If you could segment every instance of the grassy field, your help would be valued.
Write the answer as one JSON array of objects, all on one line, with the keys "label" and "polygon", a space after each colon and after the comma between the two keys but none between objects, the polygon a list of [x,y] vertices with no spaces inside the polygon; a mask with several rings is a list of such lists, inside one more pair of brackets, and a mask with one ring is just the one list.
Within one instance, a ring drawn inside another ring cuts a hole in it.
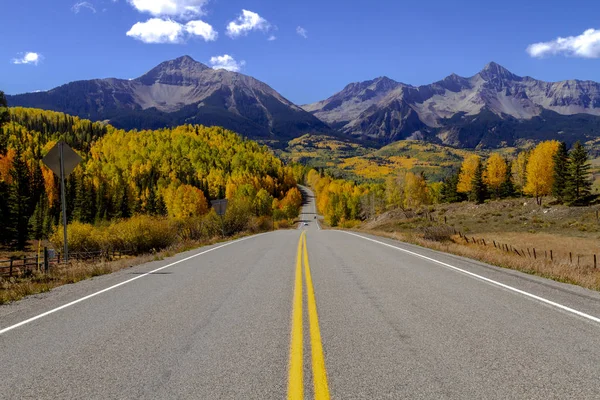
[{"label": "grassy field", "polygon": [[[558,205],[537,206],[532,199],[510,199],[512,200],[493,201],[480,205],[464,203],[437,205],[417,212],[397,210],[388,212],[360,226],[360,230],[392,237],[440,250],[476,259],[496,265],[582,286],[600,291],[600,222],[597,218],[600,206],[584,207],[569,207]],[[597,258],[598,268],[594,268],[594,254]],[[461,232],[467,239],[453,232]]]}]

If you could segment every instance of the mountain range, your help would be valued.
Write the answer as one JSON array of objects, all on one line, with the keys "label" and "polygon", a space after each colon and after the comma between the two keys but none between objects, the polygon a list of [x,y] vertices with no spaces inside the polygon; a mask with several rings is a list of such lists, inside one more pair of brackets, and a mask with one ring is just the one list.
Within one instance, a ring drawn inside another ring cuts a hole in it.
[{"label": "mountain range", "polygon": [[414,86],[398,82],[386,77],[350,84],[328,99],[300,107],[286,99],[266,84],[246,75],[224,70],[216,70],[185,56],[162,63],[137,79],[127,80],[112,78],[73,82],[45,92],[8,96],[9,105],[41,108],[59,111],[95,120],[103,120],[125,129],[157,128],[190,123],[222,126],[252,138],[283,142],[307,133],[318,134],[337,134],[360,141],[383,145],[402,139],[417,139],[464,148],[478,148],[512,146],[531,141],[558,139],[571,143],[577,140],[586,141],[600,136],[600,83],[572,80],[552,83],[515,75],[493,61],[473,77],[463,77],[453,74],[433,84]]},{"label": "mountain range", "polygon": [[559,138],[568,142],[593,138],[600,135],[600,83],[574,80],[552,83],[536,80],[530,77],[521,77],[492,62],[476,75],[466,78],[453,74],[438,82],[417,87],[394,81],[386,77],[364,82],[350,84],[338,93],[322,101],[302,107],[341,132],[360,138],[375,140],[383,144],[403,139],[420,139],[460,147],[495,147],[517,144],[521,141]]},{"label": "mountain range", "polygon": [[222,126],[252,138],[280,140],[299,136],[305,133],[330,133],[331,129],[323,122],[286,99],[266,84],[249,76],[221,69],[215,70],[186,56],[160,64],[139,78],[128,80],[111,78],[72,82],[45,92],[29,93],[6,97],[10,105],[39,108],[63,112],[92,120],[104,120],[119,128],[128,129],[153,129],[190,123]]}]

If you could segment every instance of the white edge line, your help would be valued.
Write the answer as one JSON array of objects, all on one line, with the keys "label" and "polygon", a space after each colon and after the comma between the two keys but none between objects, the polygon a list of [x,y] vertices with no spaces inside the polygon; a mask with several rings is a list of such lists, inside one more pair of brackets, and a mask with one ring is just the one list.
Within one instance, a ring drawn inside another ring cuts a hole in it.
[{"label": "white edge line", "polygon": [[147,276],[175,265],[189,260],[212,251],[252,238],[264,235],[265,233],[255,235],[235,240],[201,252],[148,272],[104,289],[68,303],[18,323],[0,330],[0,335],[29,323],[81,302],[136,280]]},{"label": "white edge line", "polygon": [[476,278],[486,282],[520,294],[565,311],[587,319],[600,324],[600,318],[598,318],[552,301],[499,282],[448,264],[426,256],[380,241],[350,232],[338,230],[341,232],[351,235],[390,247],[415,256],[438,264]]}]

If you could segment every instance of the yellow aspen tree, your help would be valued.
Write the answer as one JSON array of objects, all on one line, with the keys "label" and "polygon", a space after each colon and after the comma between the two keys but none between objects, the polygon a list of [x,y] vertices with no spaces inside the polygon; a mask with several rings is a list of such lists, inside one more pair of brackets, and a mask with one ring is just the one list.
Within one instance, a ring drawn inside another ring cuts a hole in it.
[{"label": "yellow aspen tree", "polygon": [[484,182],[497,198],[500,187],[506,178],[507,166],[506,162],[502,156],[497,153],[493,153],[488,159],[486,164],[486,168],[484,176]]},{"label": "yellow aspen tree", "polygon": [[404,205],[404,187],[406,172],[402,171],[397,175],[391,175],[386,178],[385,190],[386,200],[386,204],[388,208],[393,209],[400,207],[401,209]]},{"label": "yellow aspen tree", "polygon": [[202,191],[192,186],[185,184],[177,186],[173,184],[164,190],[164,198],[169,215],[176,218],[184,218],[198,216],[202,215],[208,212],[208,203]]},{"label": "yellow aspen tree", "polygon": [[423,176],[408,172],[405,178],[405,194],[404,203],[407,208],[415,208],[428,203],[428,199],[427,182]]},{"label": "yellow aspen tree", "polygon": [[457,191],[461,193],[467,193],[471,192],[472,188],[472,183],[475,172],[480,161],[480,156],[473,154],[466,157],[462,164],[459,176],[459,181],[457,187]]},{"label": "yellow aspen tree", "polygon": [[515,160],[513,160],[512,167],[513,180],[516,185],[521,193],[522,193],[527,181],[527,172],[526,168],[530,152],[528,151],[521,151]]},{"label": "yellow aspen tree", "polygon": [[542,204],[542,197],[551,194],[554,177],[554,162],[553,158],[559,147],[559,141],[546,141],[538,144],[538,146],[532,151],[527,164],[527,182],[524,188],[524,192],[529,195],[534,196],[538,205]]}]

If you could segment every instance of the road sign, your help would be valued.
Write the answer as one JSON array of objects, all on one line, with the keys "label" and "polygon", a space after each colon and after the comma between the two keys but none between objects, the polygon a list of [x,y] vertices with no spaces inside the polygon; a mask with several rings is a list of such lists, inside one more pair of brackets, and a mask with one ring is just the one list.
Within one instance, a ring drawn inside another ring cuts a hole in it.
[{"label": "road sign", "polygon": [[66,177],[70,175],[74,169],[83,159],[63,141],[58,142],[42,160],[44,164],[54,172],[57,176],[61,177],[60,156],[60,148],[62,145],[62,149],[64,161],[64,176]]},{"label": "road sign", "polygon": [[211,203],[212,208],[214,208],[217,214],[217,215],[221,216],[225,215],[228,202],[228,200],[226,199],[222,199],[218,200],[212,200]]},{"label": "road sign", "polygon": [[63,221],[63,227],[64,255],[63,259],[66,264],[68,261],[68,251],[67,228],[66,202],[65,185],[65,177],[69,175],[82,160],[82,158],[69,147],[68,144],[61,140],[49,152],[42,160],[44,164],[48,166],[54,173],[60,177],[61,186],[61,201]]}]

